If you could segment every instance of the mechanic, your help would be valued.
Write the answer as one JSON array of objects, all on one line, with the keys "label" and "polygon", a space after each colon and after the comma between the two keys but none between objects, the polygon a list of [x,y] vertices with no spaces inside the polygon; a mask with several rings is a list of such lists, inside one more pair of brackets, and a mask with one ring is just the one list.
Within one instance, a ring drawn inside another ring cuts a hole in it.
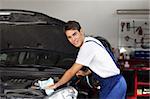
[{"label": "mechanic", "polygon": [[[64,30],[68,40],[73,45],[80,48],[75,62],[70,69],[67,70],[59,81],[52,85],[49,84],[47,88],[55,89],[60,86],[68,82],[73,76],[78,75],[86,76],[92,72],[92,73],[97,80],[99,80],[100,84],[99,99],[125,99],[127,86],[124,77],[120,74],[120,70],[118,66],[116,65],[111,56],[108,52],[104,47],[100,41],[92,37],[85,37],[83,31],[83,30],[80,25],[79,22],[73,21],[68,21],[65,26]],[[86,72],[79,70],[84,66],[86,66],[90,68],[91,69]]]}]

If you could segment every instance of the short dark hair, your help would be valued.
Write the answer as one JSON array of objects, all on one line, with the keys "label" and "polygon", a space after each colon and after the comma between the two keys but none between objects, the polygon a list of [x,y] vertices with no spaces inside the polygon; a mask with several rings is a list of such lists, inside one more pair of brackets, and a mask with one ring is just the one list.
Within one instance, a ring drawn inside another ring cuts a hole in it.
[{"label": "short dark hair", "polygon": [[78,30],[80,32],[81,27],[79,22],[75,21],[68,21],[65,25],[64,29],[65,31],[70,30]]}]

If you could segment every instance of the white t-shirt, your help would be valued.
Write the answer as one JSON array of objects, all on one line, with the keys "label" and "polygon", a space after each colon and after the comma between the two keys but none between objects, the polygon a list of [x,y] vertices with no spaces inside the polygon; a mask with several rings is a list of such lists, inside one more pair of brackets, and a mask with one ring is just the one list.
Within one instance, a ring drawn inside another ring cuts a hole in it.
[{"label": "white t-shirt", "polygon": [[[103,78],[105,78],[116,75],[120,73],[120,71],[109,54],[100,41],[92,37],[85,37],[85,39],[82,46],[81,46],[77,56],[76,63],[81,64],[88,67],[94,72],[98,75]],[[97,42],[97,43],[91,41],[87,42],[85,42],[89,40],[93,40]],[[98,43],[100,44],[97,44]],[[103,46],[100,46],[101,45]]]}]

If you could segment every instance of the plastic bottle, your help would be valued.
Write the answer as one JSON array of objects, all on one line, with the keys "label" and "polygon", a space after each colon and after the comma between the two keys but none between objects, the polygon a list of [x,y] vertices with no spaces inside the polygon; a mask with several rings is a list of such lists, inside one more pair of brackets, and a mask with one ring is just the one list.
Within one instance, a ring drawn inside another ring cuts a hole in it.
[{"label": "plastic bottle", "polygon": [[129,62],[127,61],[125,61],[125,63],[124,67],[130,67]]}]

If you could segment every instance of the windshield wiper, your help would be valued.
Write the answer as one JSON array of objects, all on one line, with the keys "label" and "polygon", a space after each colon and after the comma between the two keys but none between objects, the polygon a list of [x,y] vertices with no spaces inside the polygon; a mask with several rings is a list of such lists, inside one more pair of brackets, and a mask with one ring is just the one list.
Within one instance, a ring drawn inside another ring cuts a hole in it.
[{"label": "windshield wiper", "polygon": [[53,65],[52,67],[52,65],[48,66],[49,65],[43,65],[31,64],[16,64],[13,66],[22,67],[34,68],[32,67],[37,68],[55,68],[53,67],[57,68]]}]

